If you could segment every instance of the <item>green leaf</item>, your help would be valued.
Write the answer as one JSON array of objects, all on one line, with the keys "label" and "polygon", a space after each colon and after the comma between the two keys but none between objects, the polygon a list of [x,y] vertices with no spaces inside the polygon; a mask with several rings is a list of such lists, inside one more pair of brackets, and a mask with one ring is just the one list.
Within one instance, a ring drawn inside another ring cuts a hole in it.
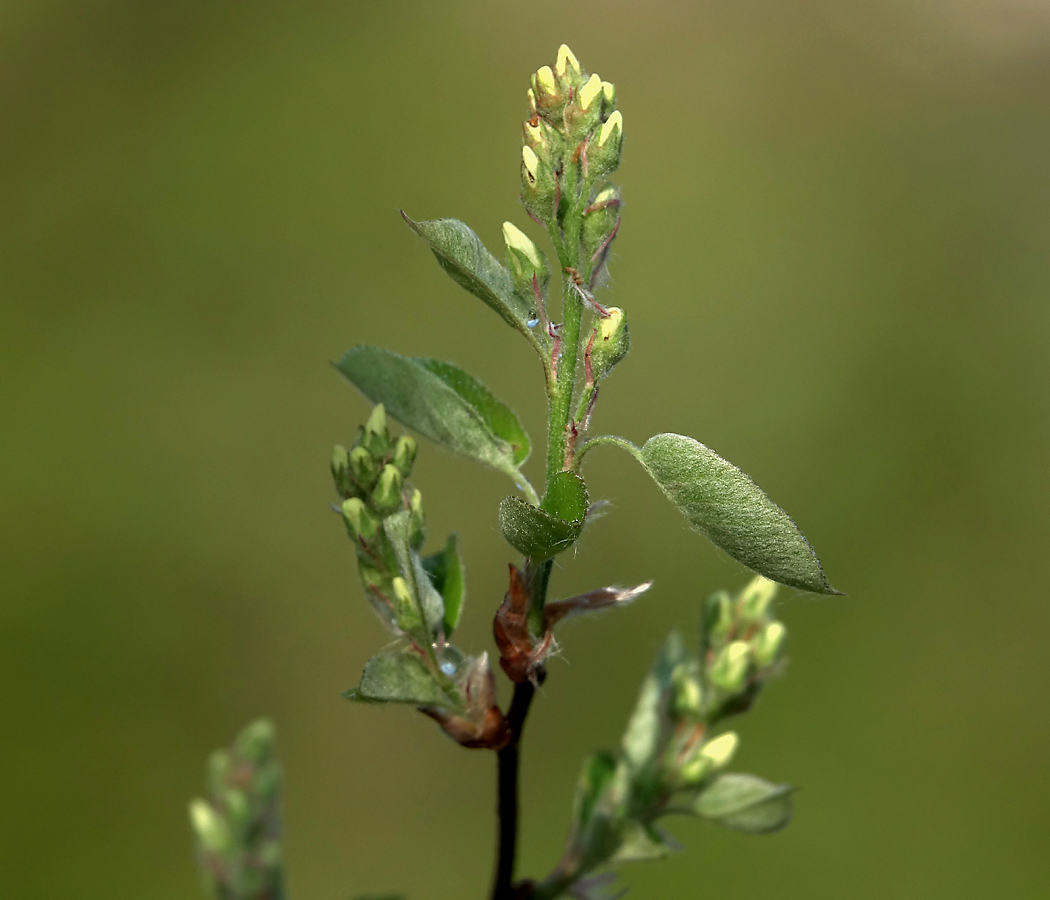
[{"label": "green leaf", "polygon": [[630,821],[626,825],[620,847],[612,858],[611,862],[627,862],[650,861],[666,858],[678,849],[677,843],[668,835],[652,823],[645,823],[637,821]]},{"label": "green leaf", "polygon": [[687,518],[693,527],[739,562],[774,581],[817,593],[837,594],[826,579],[819,561],[811,546],[792,520],[746,474],[702,444],[688,436],[666,433],[651,437],[642,448],[633,452],[665,494]]},{"label": "green leaf", "polygon": [[530,441],[513,411],[491,394],[485,386],[468,373],[449,363],[433,359],[418,358],[418,363],[439,377],[477,411],[491,432],[511,446],[515,462],[519,467],[528,458],[530,451]]},{"label": "green leaf", "polygon": [[616,759],[611,753],[599,752],[587,757],[581,770],[575,797],[573,819],[577,830],[582,831],[591,819],[602,793],[611,782],[616,770]]},{"label": "green leaf", "polygon": [[633,773],[638,773],[652,765],[660,753],[671,725],[667,710],[674,673],[677,668],[689,661],[689,653],[680,635],[673,631],[666,640],[660,654],[643,684],[640,694],[622,741],[623,758]]},{"label": "green leaf", "polygon": [[411,651],[392,651],[377,655],[367,661],[359,686],[343,695],[354,700],[409,703],[415,705],[450,705],[450,699],[441,688],[418,655]]},{"label": "green leaf", "polygon": [[584,520],[566,521],[529,504],[518,497],[506,497],[501,501],[499,509],[499,520],[502,533],[507,542],[525,556],[537,562],[550,558],[572,546],[583,531]]},{"label": "green leaf", "polygon": [[494,310],[509,324],[524,335],[542,353],[542,345],[528,323],[537,319],[538,315],[535,305],[515,292],[510,273],[484,246],[476,234],[466,224],[454,219],[442,219],[418,222],[411,220],[402,210],[402,215],[408,225],[428,243],[439,263],[451,278]]},{"label": "green leaf", "polygon": [[444,629],[446,638],[451,637],[461,617],[465,598],[465,581],[463,564],[458,551],[456,534],[451,534],[444,549],[423,559],[422,564],[435,588],[441,594],[444,604]]},{"label": "green leaf", "polygon": [[541,505],[544,511],[565,521],[574,522],[582,522],[586,517],[589,505],[589,496],[584,480],[578,475],[567,470],[555,474],[551,479]]},{"label": "green leaf", "polygon": [[[460,387],[470,381],[490,399],[483,413],[458,390],[429,368],[435,361],[406,357],[391,351],[359,344],[335,363],[336,368],[374,403],[383,403],[388,413],[403,424],[451,450],[488,465],[511,476],[520,485],[527,484],[518,469],[518,459],[522,451],[520,439],[524,434],[508,408],[494,400],[472,377],[461,372]],[[511,440],[494,431],[494,422]],[[460,371],[444,362],[442,369]],[[508,427],[507,418],[513,419],[516,427]],[[525,437],[524,452],[528,453],[528,441]]]},{"label": "green leaf", "polygon": [[790,820],[792,808],[791,796],[792,788],[788,785],[775,785],[755,776],[746,774],[724,774],[715,779],[696,799],[694,809],[701,816],[731,828],[757,834],[775,831],[785,827]]}]

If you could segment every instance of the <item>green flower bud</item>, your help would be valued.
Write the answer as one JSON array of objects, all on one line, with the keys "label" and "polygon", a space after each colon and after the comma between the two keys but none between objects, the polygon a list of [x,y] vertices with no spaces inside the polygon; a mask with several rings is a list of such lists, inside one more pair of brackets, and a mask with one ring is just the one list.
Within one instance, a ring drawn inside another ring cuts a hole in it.
[{"label": "green flower bud", "polygon": [[194,799],[189,806],[189,814],[192,827],[203,849],[208,852],[223,853],[230,849],[231,843],[231,835],[227,824],[209,803],[202,799]]},{"label": "green flower bud", "polygon": [[398,576],[393,579],[392,585],[396,607],[396,616],[398,627],[405,632],[412,632],[422,627],[422,622],[413,596],[404,578]]},{"label": "green flower bud", "polygon": [[527,210],[540,222],[549,223],[555,215],[554,202],[558,195],[558,187],[555,174],[548,161],[540,158],[532,148],[526,145],[522,149],[522,192],[521,199]]},{"label": "green flower bud", "polygon": [[402,474],[394,464],[386,464],[382,470],[375,488],[371,495],[371,502],[374,507],[381,515],[390,513],[395,511],[403,506],[402,490],[403,482]]},{"label": "green flower bud", "polygon": [[615,86],[611,83],[604,80],[601,84],[602,90],[602,104],[603,116],[607,118],[615,106],[615,96],[616,98]]},{"label": "green flower bud", "polygon": [[349,454],[345,447],[337,444],[333,449],[330,466],[336,492],[345,499],[355,494],[355,488],[349,472]]},{"label": "green flower bud", "polygon": [[234,746],[237,753],[245,760],[256,766],[263,765],[273,757],[275,747],[276,735],[273,723],[265,719],[261,719],[252,723],[243,729],[237,737]]},{"label": "green flower bud", "polygon": [[701,687],[694,675],[684,668],[674,674],[672,701],[674,712],[680,717],[699,718],[702,712],[702,703],[703,699]]},{"label": "green flower bud", "polygon": [[363,446],[355,446],[349,454],[349,470],[361,490],[370,491],[379,475],[379,465],[371,453]]},{"label": "green flower bud", "polygon": [[733,603],[728,593],[724,591],[720,591],[707,597],[704,602],[702,616],[702,630],[706,638],[706,646],[711,647],[720,647],[732,632],[735,618]]},{"label": "green flower bud", "polygon": [[763,621],[776,593],[778,585],[774,582],[761,576],[757,576],[739,593],[738,606],[742,618],[749,622]]},{"label": "green flower bud", "polygon": [[598,131],[597,136],[592,138],[588,145],[588,164],[590,174],[594,177],[602,177],[614,171],[619,166],[622,146],[623,119],[619,110],[614,110],[605,121]]},{"label": "green flower bud", "polygon": [[245,791],[233,788],[224,791],[223,798],[226,820],[232,832],[243,833],[251,823],[253,816],[253,812]]},{"label": "green flower bud", "polygon": [[630,348],[630,340],[625,313],[619,307],[610,307],[608,311],[609,315],[599,320],[598,333],[591,351],[591,360],[595,382],[607,376],[619,361],[626,356]]},{"label": "green flower bud", "polygon": [[620,217],[621,199],[619,189],[614,186],[607,186],[599,192],[585,212],[582,219],[581,240],[585,257],[592,260],[614,232]]},{"label": "green flower bud", "polygon": [[368,543],[375,539],[380,527],[380,520],[365,504],[360,498],[350,498],[342,504],[341,511],[348,531],[354,540]]},{"label": "green flower bud", "polygon": [[752,652],[756,663],[761,667],[768,666],[778,657],[787,635],[786,627],[780,621],[772,621],[767,624],[752,641]]},{"label": "green flower bud", "polygon": [[722,770],[729,764],[739,745],[739,736],[734,732],[727,732],[717,737],[703,746],[697,754],[682,769],[680,775],[682,781],[687,784],[694,785],[699,783],[712,774]]},{"label": "green flower bud", "polygon": [[709,678],[716,686],[729,693],[738,693],[744,686],[750,669],[750,645],[744,641],[733,641],[723,648],[709,670]]},{"label": "green flower bud", "polygon": [[538,246],[525,234],[511,222],[504,222],[503,227],[503,234],[507,249],[507,262],[515,288],[532,302],[533,298],[532,280],[534,275],[542,297],[546,295],[547,289],[551,276],[551,272],[545,256]]},{"label": "green flower bud", "polygon": [[373,410],[364,427],[360,443],[377,461],[382,460],[390,449],[390,440],[386,425],[386,416],[383,404],[378,404]]},{"label": "green flower bud", "polygon": [[415,439],[408,435],[402,435],[395,440],[392,453],[392,462],[401,473],[404,478],[408,478],[411,473],[417,453],[418,445]]}]

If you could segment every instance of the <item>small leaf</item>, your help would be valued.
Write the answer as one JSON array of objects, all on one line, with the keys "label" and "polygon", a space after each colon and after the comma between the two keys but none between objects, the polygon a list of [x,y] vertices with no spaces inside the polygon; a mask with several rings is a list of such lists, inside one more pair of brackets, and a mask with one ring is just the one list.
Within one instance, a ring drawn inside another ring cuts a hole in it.
[{"label": "small leaf", "polygon": [[537,320],[536,306],[515,292],[510,273],[484,246],[476,234],[466,224],[454,219],[442,219],[418,222],[411,220],[402,210],[402,215],[408,225],[428,243],[439,263],[451,278],[494,310],[509,324],[523,334],[539,351],[541,344],[527,323]]},{"label": "small leaf", "polygon": [[742,471],[696,440],[682,435],[667,433],[651,437],[636,455],[664,493],[688,519],[693,527],[739,562],[774,581],[818,593],[837,593],[827,582],[820,563],[811,546],[792,520]]},{"label": "small leaf", "polygon": [[563,471],[555,474],[551,479],[540,507],[548,513],[567,522],[582,522],[586,517],[589,504],[589,496],[584,480],[577,474],[567,471]]},{"label": "small leaf", "polygon": [[679,849],[677,843],[665,832],[651,823],[644,823],[636,821],[628,822],[623,834],[623,840],[620,847],[612,858],[611,862],[628,862],[651,861],[665,858]]},{"label": "small leaf", "polygon": [[528,558],[538,562],[552,557],[573,545],[582,532],[584,523],[582,519],[578,521],[565,521],[534,506],[517,497],[506,497],[501,501],[499,509],[499,520],[502,533],[508,543]]},{"label": "small leaf", "polygon": [[451,702],[418,655],[410,651],[392,651],[377,655],[367,661],[359,686],[343,695],[352,700],[398,702],[419,705],[449,706]]},{"label": "small leaf", "polygon": [[588,757],[585,761],[580,774],[574,804],[574,822],[577,830],[582,831],[591,819],[600,798],[605,789],[611,782],[616,770],[616,761],[612,754],[605,752],[598,752]]},{"label": "small leaf", "polygon": [[[495,400],[481,385],[464,372],[456,380],[460,388],[473,383],[475,395],[487,397],[484,413],[444,379],[461,370],[447,363],[440,363],[444,378],[429,369],[436,361],[406,357],[391,351],[360,344],[349,351],[334,366],[374,403],[383,403],[388,413],[403,424],[451,450],[493,467],[509,475],[520,484],[525,481],[518,470],[518,459],[522,452],[528,453],[528,441],[509,408]],[[494,425],[511,440],[493,430]]]},{"label": "small leaf", "polygon": [[696,799],[694,809],[701,816],[731,828],[757,834],[775,831],[785,827],[790,820],[792,808],[791,796],[792,788],[788,785],[775,785],[755,776],[746,774],[726,774],[718,777]]},{"label": "small leaf", "polygon": [[511,446],[515,462],[519,467],[528,458],[530,451],[530,441],[513,411],[491,394],[483,384],[463,370],[449,363],[433,359],[419,358],[418,363],[441,379],[475,409],[492,432]]},{"label": "small leaf", "polygon": [[689,659],[689,654],[678,632],[672,632],[666,640],[660,654],[645,681],[622,741],[623,758],[633,772],[640,772],[652,764],[662,748],[670,722],[666,709],[674,671]]},{"label": "small leaf", "polygon": [[461,618],[465,596],[465,581],[463,564],[458,551],[456,534],[451,534],[444,549],[423,559],[422,564],[436,590],[441,594],[444,604],[444,629],[446,638],[451,636]]},{"label": "small leaf", "polygon": [[546,603],[544,610],[544,631],[548,631],[557,623],[567,618],[582,614],[629,604],[653,585],[650,581],[630,588],[622,588],[611,586],[598,589],[585,594],[563,600]]}]

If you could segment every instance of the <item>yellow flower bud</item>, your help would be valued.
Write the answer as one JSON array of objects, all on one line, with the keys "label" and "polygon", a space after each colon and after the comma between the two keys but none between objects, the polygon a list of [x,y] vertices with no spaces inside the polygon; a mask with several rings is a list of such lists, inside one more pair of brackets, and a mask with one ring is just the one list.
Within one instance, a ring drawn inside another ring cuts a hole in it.
[{"label": "yellow flower bud", "polygon": [[709,760],[714,771],[724,768],[732,759],[739,745],[739,736],[734,732],[727,732],[704,745],[701,751],[701,756]]},{"label": "yellow flower bud", "polygon": [[546,93],[551,94],[556,94],[557,88],[553,70],[548,66],[543,66],[536,72],[536,78],[538,86]]},{"label": "yellow flower bud", "polygon": [[615,86],[611,83],[606,81],[602,81],[601,86],[605,102],[610,105],[615,102]]},{"label": "yellow flower bud", "polygon": [[577,74],[581,74],[581,68],[578,60],[569,47],[563,43],[559,48],[557,55],[556,68],[558,74],[563,78],[567,77],[570,66]]},{"label": "yellow flower bud", "polygon": [[579,96],[581,108],[585,111],[589,109],[594,100],[602,93],[602,84],[601,80],[597,74],[592,74],[581,90]]},{"label": "yellow flower bud", "polygon": [[602,126],[599,136],[598,146],[603,147],[615,135],[615,140],[618,140],[622,132],[623,124],[622,115],[619,110],[613,112]]},{"label": "yellow flower bud", "polygon": [[538,268],[542,265],[538,248],[532,240],[512,223],[508,221],[503,223],[503,236],[508,249],[515,250],[523,254],[532,265]]},{"label": "yellow flower bud", "polygon": [[531,185],[535,185],[537,181],[539,164],[539,160],[532,148],[526,145],[522,149],[522,157],[527,179]]}]

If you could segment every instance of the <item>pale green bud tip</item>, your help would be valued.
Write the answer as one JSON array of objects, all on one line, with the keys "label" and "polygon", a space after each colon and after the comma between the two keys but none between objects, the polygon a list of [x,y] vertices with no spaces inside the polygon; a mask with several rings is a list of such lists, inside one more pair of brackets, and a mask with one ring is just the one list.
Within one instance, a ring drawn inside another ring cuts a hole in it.
[{"label": "pale green bud tip", "polygon": [[373,410],[369,417],[365,426],[366,431],[379,435],[383,435],[386,430],[386,415],[384,405],[380,402]]},{"label": "pale green bud tip", "polygon": [[503,233],[505,242],[508,248],[522,253],[537,269],[542,268],[542,264],[538,248],[532,240],[512,223],[508,221],[503,223]]},{"label": "pale green bud tip", "polygon": [[610,185],[604,188],[595,196],[594,203],[595,206],[609,202],[609,201],[619,199],[618,190],[615,186]]},{"label": "pale green bud tip", "polygon": [[552,94],[556,92],[556,83],[553,70],[548,66],[543,66],[536,72],[537,81],[538,85],[545,91]]},{"label": "pale green bud tip", "polygon": [[423,503],[421,491],[418,488],[413,490],[413,492],[410,498],[410,509],[413,514],[421,515],[423,510]]},{"label": "pale green bud tip", "polygon": [[404,578],[398,576],[393,579],[392,585],[395,598],[402,604],[413,604],[413,598],[408,586]]},{"label": "pale green bud tip", "polygon": [[756,620],[764,617],[775,596],[778,585],[774,582],[762,576],[757,576],[742,590],[740,598],[740,609],[742,614],[749,619]]},{"label": "pale green bud tip", "polygon": [[602,82],[597,74],[592,74],[589,79],[580,91],[580,105],[583,110],[587,110],[602,91]]},{"label": "pale green bud tip", "polygon": [[776,621],[768,623],[754,641],[753,648],[756,661],[761,665],[768,665],[777,657],[786,638],[787,630],[783,623]]},{"label": "pale green bud tip", "polygon": [[750,645],[744,641],[733,641],[724,648],[715,661],[710,673],[711,680],[719,687],[730,692],[736,692],[742,689],[748,673],[750,652]]},{"label": "pale green bud tip", "polygon": [[606,101],[612,104],[615,100],[615,86],[611,83],[606,81],[602,81],[601,84],[602,91]]},{"label": "pale green bud tip", "polygon": [[527,141],[542,147],[546,142],[546,138],[540,125],[538,124],[534,125],[527,119],[524,123],[525,136]]},{"label": "pale green bud tip", "polygon": [[734,732],[728,732],[723,734],[704,745],[701,751],[701,756],[710,761],[712,770],[724,768],[732,759],[739,745],[739,736]]},{"label": "pale green bud tip", "polygon": [[602,126],[599,136],[598,144],[601,148],[613,137],[615,131],[615,137],[617,140],[622,132],[623,124],[622,114],[617,110],[613,112]]},{"label": "pale green bud tip", "polygon": [[567,74],[570,67],[577,73],[581,73],[581,68],[578,60],[569,47],[563,43],[558,50],[556,64],[556,69],[559,75],[564,78]]},{"label": "pale green bud tip", "polygon": [[374,534],[378,526],[378,522],[360,498],[350,498],[343,503],[341,509],[344,520],[355,538],[363,537],[367,540]]},{"label": "pale green bud tip", "polygon": [[531,184],[535,185],[537,178],[539,160],[535,152],[528,146],[522,147],[522,157],[527,176]]},{"label": "pale green bud tip", "polygon": [[702,695],[700,687],[694,678],[688,677],[679,680],[675,685],[675,706],[677,711],[682,714],[700,715],[702,707]]},{"label": "pale green bud tip", "polygon": [[205,850],[213,852],[223,852],[229,847],[230,835],[227,824],[204,799],[194,799],[189,806],[189,814],[192,827],[202,846]]}]

